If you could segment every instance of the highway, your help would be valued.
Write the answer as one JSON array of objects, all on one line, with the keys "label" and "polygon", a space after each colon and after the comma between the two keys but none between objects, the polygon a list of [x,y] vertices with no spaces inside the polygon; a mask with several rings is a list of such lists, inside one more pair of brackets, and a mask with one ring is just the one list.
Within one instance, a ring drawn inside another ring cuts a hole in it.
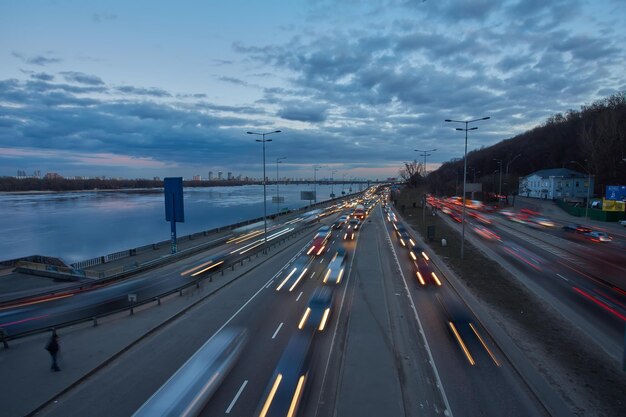
[{"label": "highway", "polygon": [[[299,236],[216,293],[171,323],[155,332],[43,409],[38,416],[131,415],[206,341],[224,329],[246,329],[248,341],[232,370],[201,412],[202,416],[230,415],[247,416],[262,414],[265,404],[269,416],[280,406],[281,390],[286,389],[289,399],[295,387],[280,386],[271,395],[280,364],[303,353],[306,368],[297,408],[298,416],[417,415],[537,416],[548,415],[477,318],[448,284],[446,277],[440,276],[441,286],[419,284],[409,250],[400,244],[394,229],[379,204],[371,211],[354,240],[343,241],[344,230],[333,230],[324,253],[309,252],[318,226]],[[181,280],[181,273],[196,268],[212,256],[211,252],[145,274],[141,279]],[[333,293],[329,316],[322,332],[317,327],[320,316],[313,312],[307,316],[314,324],[303,320],[311,299],[322,286]],[[342,247],[348,260],[339,285],[322,284],[328,264]],[[331,225],[343,212],[337,212],[319,224]],[[430,271],[426,261],[420,268]],[[292,349],[307,349],[304,353]]]},{"label": "highway", "polygon": [[[466,236],[472,243],[481,248],[516,276],[535,293],[549,302],[574,324],[590,335],[602,349],[617,360],[621,359],[623,348],[624,326],[626,319],[626,292],[622,289],[626,275],[626,235],[614,234],[612,242],[593,242],[577,233],[564,231],[559,223],[552,227],[544,227],[528,222],[511,221],[501,215],[467,215]],[[460,231],[461,225],[451,218],[440,213],[450,226]]]}]

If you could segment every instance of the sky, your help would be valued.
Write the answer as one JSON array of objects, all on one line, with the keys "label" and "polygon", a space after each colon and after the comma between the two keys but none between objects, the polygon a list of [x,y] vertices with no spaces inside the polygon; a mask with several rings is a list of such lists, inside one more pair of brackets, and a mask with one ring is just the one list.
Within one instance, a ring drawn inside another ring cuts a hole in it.
[{"label": "sky", "polygon": [[245,132],[282,132],[266,136],[265,148],[267,176],[273,178],[280,157],[280,177],[312,178],[317,165],[317,178],[394,178],[405,161],[423,160],[418,150],[437,149],[427,159],[429,171],[451,158],[463,158],[465,135],[444,119],[464,120],[491,117],[473,125],[479,128],[469,133],[468,151],[497,143],[538,125],[556,113],[574,109],[626,89],[626,9],[622,0],[425,0],[341,0],[263,0],[98,1],[76,0],[18,1],[0,0],[0,175],[16,176],[17,170],[55,172],[65,176],[99,176],[133,178],[208,176],[209,171],[262,178],[264,146]]}]

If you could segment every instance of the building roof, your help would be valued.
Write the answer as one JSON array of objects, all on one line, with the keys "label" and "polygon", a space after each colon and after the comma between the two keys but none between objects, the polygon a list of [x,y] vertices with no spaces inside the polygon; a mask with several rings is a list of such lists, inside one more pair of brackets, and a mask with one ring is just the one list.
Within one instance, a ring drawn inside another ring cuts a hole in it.
[{"label": "building roof", "polygon": [[578,178],[585,178],[587,175],[576,171],[565,168],[555,168],[553,169],[546,169],[537,171],[530,174],[527,177],[535,175],[544,178],[555,177]]}]

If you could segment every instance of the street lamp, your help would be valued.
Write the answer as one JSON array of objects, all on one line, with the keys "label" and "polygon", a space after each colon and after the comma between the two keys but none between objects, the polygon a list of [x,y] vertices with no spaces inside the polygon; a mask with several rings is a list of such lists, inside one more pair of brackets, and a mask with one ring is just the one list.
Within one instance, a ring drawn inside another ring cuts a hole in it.
[{"label": "street lamp", "polygon": [[334,192],[334,174],[338,171],[336,170],[332,170],[331,173],[331,198],[333,198],[335,197]]},{"label": "street lamp", "polygon": [[252,132],[248,131],[247,134],[254,135],[262,136],[261,140],[258,139],[255,141],[263,143],[263,184],[264,202],[263,200],[264,208],[264,253],[267,249],[267,209],[266,205],[267,201],[266,192],[266,177],[265,154],[265,143],[273,141],[270,139],[265,139],[265,136],[276,133],[281,133],[280,129],[275,131],[262,133]]},{"label": "street lamp", "polygon": [[279,204],[280,206],[279,186],[279,181],[278,164],[283,162],[281,161],[288,158],[285,157],[281,157],[276,159],[276,183],[277,203],[277,215],[280,215]]},{"label": "street lamp", "polygon": [[479,129],[476,127],[468,128],[468,124],[471,123],[483,120],[487,120],[491,117],[485,117],[477,119],[462,121],[447,119],[446,118],[445,122],[465,123],[465,128],[456,128],[456,130],[465,131],[465,143],[464,160],[463,183],[463,192],[462,201],[463,205],[462,214],[462,230],[461,253],[461,259],[464,259],[464,247],[465,225],[466,204],[465,200],[466,196],[466,186],[467,164],[467,134],[468,130],[474,130]]},{"label": "street lamp", "polygon": [[493,158],[493,160],[498,162],[499,166],[500,175],[499,176],[499,182],[498,201],[498,205],[500,205],[501,197],[502,193],[502,159]]},{"label": "street lamp", "polygon": [[426,174],[426,158],[427,156],[431,156],[431,154],[427,152],[432,152],[437,151],[437,149],[425,150],[420,150],[416,149],[413,151],[418,152],[422,153],[419,155],[424,157],[424,167],[423,171],[424,171],[423,177],[425,178]]},{"label": "street lamp", "polygon": [[574,163],[578,165],[588,174],[587,195],[586,206],[585,213],[585,217],[588,222],[588,216],[588,212],[590,196],[591,180],[591,174],[583,165],[576,161],[571,160],[570,163]]},{"label": "street lamp", "polygon": [[314,168],[314,202],[317,203],[317,199],[316,186],[317,185],[316,180],[316,171],[324,166],[319,165],[315,165]]}]

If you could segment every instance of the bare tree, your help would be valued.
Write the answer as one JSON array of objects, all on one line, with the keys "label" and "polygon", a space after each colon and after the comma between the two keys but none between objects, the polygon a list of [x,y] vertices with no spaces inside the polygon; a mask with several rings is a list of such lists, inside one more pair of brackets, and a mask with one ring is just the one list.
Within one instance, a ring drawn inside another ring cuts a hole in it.
[{"label": "bare tree", "polygon": [[419,173],[423,172],[422,164],[414,160],[415,161],[405,162],[404,167],[399,170],[399,176],[404,180],[408,187],[413,188],[422,183],[423,183],[423,176]]}]

